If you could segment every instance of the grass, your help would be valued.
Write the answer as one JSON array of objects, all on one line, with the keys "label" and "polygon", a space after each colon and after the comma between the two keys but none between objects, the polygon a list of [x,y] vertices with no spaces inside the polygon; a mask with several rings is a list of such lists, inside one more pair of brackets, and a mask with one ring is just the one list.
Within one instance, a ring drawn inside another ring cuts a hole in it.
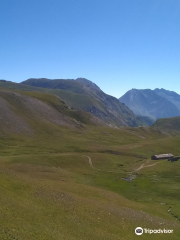
[{"label": "grass", "polygon": [[[179,154],[178,146],[180,139],[177,137],[169,138],[161,136],[155,131],[145,132],[141,129],[134,129],[133,133],[131,128],[119,130],[104,128],[89,127],[80,131],[68,129],[64,127],[55,132],[50,133],[45,131],[35,137],[15,136],[1,138],[0,143],[1,150],[0,167],[0,192],[0,212],[2,217],[0,221],[0,233],[1,239],[85,239],[138,239],[133,230],[138,226],[149,228],[162,228],[174,229],[173,235],[153,235],[145,234],[140,237],[144,239],[179,239],[180,234],[179,227],[179,221],[175,219],[180,216],[179,209],[179,172],[180,162],[172,163],[164,161],[152,167],[142,169],[134,174],[136,178],[129,182],[124,179],[128,176],[128,172],[135,170],[142,164],[151,164],[150,156],[152,151],[164,152],[164,149]],[[90,168],[87,158],[82,155],[87,155],[92,158],[93,166],[103,171]],[[171,206],[171,213],[167,212]]]},{"label": "grass", "polygon": [[153,128],[154,127],[166,130],[167,131],[169,130],[170,132],[174,134],[174,135],[179,134],[180,126],[180,117],[173,117],[171,118],[165,118],[159,119],[153,124]]}]

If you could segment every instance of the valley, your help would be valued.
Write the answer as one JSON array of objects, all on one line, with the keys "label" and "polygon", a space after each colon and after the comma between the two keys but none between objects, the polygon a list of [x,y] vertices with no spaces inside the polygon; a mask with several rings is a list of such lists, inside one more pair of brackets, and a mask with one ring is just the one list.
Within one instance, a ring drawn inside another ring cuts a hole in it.
[{"label": "valley", "polygon": [[[127,239],[127,232],[130,239],[138,239],[134,234],[134,229],[138,226],[149,228],[163,228],[174,229],[173,239],[178,239],[180,235],[179,228],[180,224],[178,219],[180,215],[179,197],[178,193],[180,179],[179,174],[180,162],[172,163],[165,160],[155,163],[150,160],[150,156],[153,151],[163,151],[167,149],[179,154],[177,146],[180,141],[179,137],[168,138],[160,135],[153,131],[148,137],[146,132],[146,140],[136,136],[129,131],[102,128],[98,130],[93,127],[88,128],[70,134],[69,129],[61,129],[58,136],[51,138],[48,132],[37,138],[21,137],[1,138],[0,174],[1,178],[1,201],[0,210],[2,215],[1,222],[1,236],[11,239],[53,239]],[[151,239],[152,235],[144,235],[141,239]],[[125,181],[132,173],[134,177],[131,181]],[[168,211],[169,207],[176,217],[171,216]],[[136,133],[142,135],[141,129],[136,129]],[[142,168],[143,164],[152,167]],[[153,239],[159,239],[159,236],[153,236]],[[163,235],[164,240],[170,238]]]},{"label": "valley", "polygon": [[0,240],[180,240],[180,80],[180,50],[179,46],[180,32],[180,1],[144,1],[136,0],[132,1],[76,0],[30,0],[1,0],[0,5],[0,31],[1,35],[0,70]]},{"label": "valley", "polygon": [[168,152],[172,152],[176,156],[180,155],[179,145],[180,139],[178,124],[172,132],[172,127],[166,130],[166,126],[160,123],[151,127],[144,126],[134,127],[129,126],[117,128],[111,127],[92,114],[81,110],[73,109],[58,97],[49,93],[34,91],[11,90],[6,87],[0,90],[0,167],[0,211],[1,215],[0,222],[0,233],[1,239],[35,240],[64,239],[69,240],[102,239],[106,240],[139,239],[134,231],[137,226],[153,229],[173,229],[173,234],[162,234],[158,235],[142,234],[141,239],[180,239],[180,205],[179,201],[180,167],[180,161],[172,162],[164,160],[154,162],[150,159],[152,155]]}]

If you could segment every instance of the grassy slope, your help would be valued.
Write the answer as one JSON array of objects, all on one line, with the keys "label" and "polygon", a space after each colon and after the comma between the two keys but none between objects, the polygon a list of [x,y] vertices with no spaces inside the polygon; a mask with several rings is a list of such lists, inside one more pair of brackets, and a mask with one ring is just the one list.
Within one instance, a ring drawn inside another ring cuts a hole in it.
[{"label": "grassy slope", "polygon": [[[137,172],[133,172],[143,164],[149,165],[155,162],[150,160],[150,156],[156,153],[172,152],[176,155],[180,155],[179,149],[180,137],[174,137],[170,138],[153,128],[135,128],[115,129],[86,125],[82,128],[71,128],[33,120],[29,122],[35,133],[31,136],[20,134],[1,135],[0,142],[0,150],[1,154],[0,161],[0,211],[1,215],[0,222],[0,239],[53,239],[57,240],[90,239],[107,239],[111,240],[126,239],[138,239],[133,230],[138,226],[149,228],[162,228],[174,229],[174,234],[170,236],[165,234],[161,235],[142,235],[141,239],[180,239],[179,222],[176,218],[180,218],[179,190],[180,176],[179,178],[180,161],[173,163],[162,161],[155,166],[144,168]],[[63,107],[63,103],[56,102],[56,98],[52,95],[26,92],[26,94],[37,98],[56,108],[69,112],[72,110]],[[135,178],[131,182],[123,180],[129,176],[130,171]],[[89,166],[86,155],[92,158],[94,169]],[[171,212],[167,211],[171,206]]]},{"label": "grassy slope", "polygon": [[153,125],[153,127],[159,128],[167,131],[179,131],[180,129],[180,117],[175,117],[171,118],[166,118],[158,119]]},{"label": "grassy slope", "polygon": [[[60,93],[61,99],[58,97],[58,93],[54,95],[55,94],[49,94],[52,92],[50,91],[49,91],[50,93],[43,93],[27,91],[29,92],[24,93],[29,96],[40,100],[48,104],[54,108],[58,111],[62,113],[72,119],[74,119],[81,122],[81,123],[93,125],[91,124],[96,123],[92,120],[95,118],[91,114],[81,110],[74,110],[73,108],[69,107],[68,97],[69,95],[64,93],[62,90],[63,94],[61,95]],[[63,99],[62,95],[67,96],[64,98]],[[21,91],[22,94],[25,92]]]},{"label": "grassy slope", "polygon": [[[52,89],[36,87],[31,86],[24,84],[19,84],[11,82],[4,82],[0,81],[0,88],[3,89],[11,90],[22,93],[25,92],[24,94],[36,97],[37,98],[41,100],[41,96],[40,99],[38,93],[42,93],[47,94],[59,96],[58,97],[71,107],[80,111],[92,108],[95,106],[103,113],[105,114],[106,113],[106,109],[104,108],[103,104],[89,96],[82,94],[84,93],[83,88],[80,93],[76,93],[69,91],[58,89]],[[45,99],[46,97],[42,98],[46,101]],[[80,82],[79,85],[81,85]],[[83,97],[83,102],[82,100]]]},{"label": "grassy slope", "polygon": [[[0,221],[1,229],[1,236],[13,239],[12,235],[18,239],[137,239],[134,233],[134,228],[138,226],[150,228],[163,228],[174,229],[173,239],[179,239],[180,233],[178,229],[179,223],[167,210],[170,206],[174,215],[180,216],[179,191],[179,184],[180,180],[179,173],[180,162],[172,163],[164,160],[154,167],[141,169],[131,183],[120,178],[128,177],[128,171],[133,171],[143,163],[150,162],[150,156],[152,152],[163,152],[164,148],[178,155],[179,138],[160,138],[158,141],[152,138],[158,134],[152,132],[151,139],[140,139],[148,136],[139,130],[132,134],[131,129],[118,131],[103,128],[98,129],[92,128],[80,132],[63,129],[53,133],[46,132],[32,139],[27,137],[1,138],[1,156],[0,160],[1,170],[0,176],[1,182],[0,211],[3,217]],[[94,166],[102,171],[90,168],[87,160],[83,155],[91,156]],[[170,239],[166,236],[153,236],[153,239]],[[141,239],[151,239],[152,236],[144,235]]]}]

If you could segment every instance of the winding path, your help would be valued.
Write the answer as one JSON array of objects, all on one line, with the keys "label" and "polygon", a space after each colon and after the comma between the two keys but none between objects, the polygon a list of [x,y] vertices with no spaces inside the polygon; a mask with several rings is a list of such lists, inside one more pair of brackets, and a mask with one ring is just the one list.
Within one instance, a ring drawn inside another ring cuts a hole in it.
[{"label": "winding path", "polygon": [[112,171],[108,171],[97,168],[93,166],[91,157],[84,155],[81,156],[88,158],[88,160],[90,167],[94,169],[102,172],[113,173],[119,173],[121,172]]},{"label": "winding path", "polygon": [[143,164],[138,168],[133,171],[134,172],[136,172],[144,168],[153,166],[161,162],[156,162],[156,163],[149,165],[144,166],[144,164]]}]

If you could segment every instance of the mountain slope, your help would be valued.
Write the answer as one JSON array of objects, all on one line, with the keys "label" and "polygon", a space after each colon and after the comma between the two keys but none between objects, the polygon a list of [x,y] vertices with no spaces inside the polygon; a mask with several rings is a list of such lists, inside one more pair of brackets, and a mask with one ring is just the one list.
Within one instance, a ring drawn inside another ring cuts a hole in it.
[{"label": "mountain slope", "polygon": [[83,124],[95,125],[99,125],[104,126],[103,122],[89,113],[84,112],[71,109],[63,102],[57,97],[53,95],[33,92],[25,92],[22,94],[14,91],[0,90],[0,132],[2,135],[10,133],[32,135],[36,132],[47,131],[47,130],[52,131],[56,129],[57,127],[62,126],[70,128],[78,128],[83,126]]},{"label": "mountain slope", "polygon": [[180,108],[177,107],[173,102],[169,100],[170,96],[168,99],[167,95],[165,99],[164,95],[166,94],[159,94],[159,91],[155,90],[145,89],[144,90],[132,89],[126,93],[121,97],[119,99],[121,102],[126,104],[135,114],[143,116],[147,116],[153,118],[153,119],[173,117],[176,116],[180,116]]},{"label": "mountain slope", "polygon": [[76,81],[80,82],[84,85],[91,88],[91,89],[100,90],[101,92],[101,90],[96,84],[91,81],[84,78],[77,78]]},{"label": "mountain slope", "polygon": [[45,79],[29,79],[21,83],[30,86],[44,88],[48,91],[47,92],[55,94],[58,96],[70,106],[76,109],[80,110],[84,110],[91,113],[100,119],[104,122],[112,126],[112,125],[117,127],[124,126],[137,126],[145,124],[143,120],[134,115],[132,111],[127,107],[119,102],[119,100],[114,97],[110,96],[106,94],[96,85],[90,81],[82,78],[78,78],[77,80],[67,80],[59,79],[55,80]]},{"label": "mountain slope", "polygon": [[138,115],[140,116],[136,115],[139,117],[143,120],[144,120],[144,122],[148,125],[146,126],[150,126],[156,121],[152,118],[147,116],[142,116]]},{"label": "mountain slope", "polygon": [[171,102],[178,107],[179,110],[180,108],[180,95],[173,91],[169,91],[162,88],[160,89],[156,88],[154,91],[155,92],[159,95],[165,98]]},{"label": "mountain slope", "polygon": [[180,131],[180,117],[172,117],[174,118],[169,118],[159,119],[151,126],[153,127],[165,130],[166,131]]}]

